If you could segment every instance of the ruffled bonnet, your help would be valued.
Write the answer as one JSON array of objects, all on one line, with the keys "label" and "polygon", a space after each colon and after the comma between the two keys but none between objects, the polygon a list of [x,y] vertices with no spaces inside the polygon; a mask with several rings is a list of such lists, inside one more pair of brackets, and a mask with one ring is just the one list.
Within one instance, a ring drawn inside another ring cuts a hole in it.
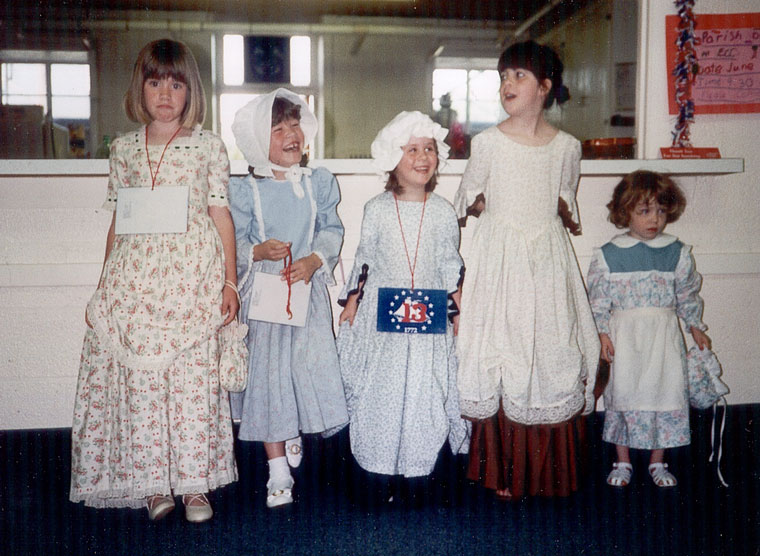
[{"label": "ruffled bonnet", "polygon": [[272,108],[275,98],[282,97],[301,107],[300,113],[301,117],[300,124],[305,137],[305,146],[312,142],[316,135],[318,128],[317,120],[306,102],[296,94],[284,88],[278,88],[270,93],[256,97],[236,112],[232,126],[232,131],[237,145],[249,165],[256,169],[256,174],[266,177],[274,177],[273,169],[285,171],[289,169],[276,166],[269,159],[269,152],[272,123]]},{"label": "ruffled bonnet", "polygon": [[438,152],[439,166],[447,160],[450,147],[444,141],[448,133],[448,130],[432,120],[429,116],[418,111],[402,111],[381,129],[371,145],[371,153],[373,160],[373,166],[382,173],[389,172],[395,169],[403,155],[402,147],[408,144],[411,137],[435,139]]}]

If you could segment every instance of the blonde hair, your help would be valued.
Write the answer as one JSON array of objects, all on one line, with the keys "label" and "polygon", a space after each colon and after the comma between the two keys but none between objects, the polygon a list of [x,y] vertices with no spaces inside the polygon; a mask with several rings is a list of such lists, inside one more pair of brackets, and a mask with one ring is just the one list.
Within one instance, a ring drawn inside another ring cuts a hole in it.
[{"label": "blonde hair", "polygon": [[625,176],[614,189],[612,200],[606,205],[609,210],[609,220],[618,228],[625,228],[629,226],[632,212],[637,204],[641,201],[654,200],[666,210],[666,223],[676,222],[686,207],[686,199],[679,187],[667,176],[649,171],[639,170]]},{"label": "blonde hair", "polygon": [[191,51],[184,43],[168,39],[159,39],[148,44],[140,51],[134,66],[129,87],[126,93],[124,102],[126,115],[132,121],[144,124],[150,124],[152,119],[146,108],[143,89],[145,81],[149,79],[162,79],[168,77],[185,84],[187,88],[186,104],[181,115],[181,125],[189,129],[204,122],[206,110],[206,100],[197,63]]}]

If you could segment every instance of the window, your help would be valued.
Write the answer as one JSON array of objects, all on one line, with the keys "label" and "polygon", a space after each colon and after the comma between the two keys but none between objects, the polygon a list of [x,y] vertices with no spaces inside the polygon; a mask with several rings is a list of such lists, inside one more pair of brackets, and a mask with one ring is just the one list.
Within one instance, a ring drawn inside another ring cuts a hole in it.
[{"label": "window", "polygon": [[[239,160],[244,158],[237,148],[231,128],[235,113],[248,102],[257,96],[268,93],[276,86],[286,87],[300,95],[316,114],[316,90],[313,85],[312,68],[313,52],[310,36],[277,37],[249,36],[226,34],[222,38],[221,67],[222,73],[220,81],[224,84],[219,88],[219,126],[220,134],[227,147],[230,159]],[[313,154],[314,145],[309,145]]]},{"label": "window", "polygon": [[[53,120],[90,119],[90,70],[86,52],[32,52],[0,51],[0,58],[4,61],[0,64],[2,104],[9,105],[37,105],[43,107],[43,114],[50,114]],[[71,63],[80,60],[86,63]]]},{"label": "window", "polygon": [[[0,55],[0,104],[15,109],[4,109],[5,114],[17,121],[16,125],[24,127],[30,140],[34,142],[46,140],[37,138],[38,133],[53,137],[54,145],[44,145],[48,156],[86,156],[88,151],[91,109],[90,96],[90,67],[86,51],[27,51],[1,50]],[[46,122],[46,131],[32,130],[33,127],[42,128],[42,121]],[[37,145],[29,145],[33,149],[37,149]]]},{"label": "window", "polygon": [[436,59],[436,67],[433,72],[432,103],[433,109],[437,114],[449,101],[451,110],[455,111],[456,121],[462,125],[465,134],[470,137],[489,126],[497,123],[506,117],[500,103],[498,92],[500,82],[498,72],[494,69],[497,61],[492,59],[464,58],[441,58]]}]

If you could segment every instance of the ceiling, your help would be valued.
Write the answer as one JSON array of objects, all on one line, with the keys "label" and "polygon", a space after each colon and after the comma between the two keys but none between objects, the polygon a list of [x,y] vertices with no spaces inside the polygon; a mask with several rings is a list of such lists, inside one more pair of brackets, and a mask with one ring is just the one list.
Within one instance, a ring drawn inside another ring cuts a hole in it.
[{"label": "ceiling", "polygon": [[327,0],[20,0],[6,2],[0,13],[0,25],[10,23],[44,27],[45,22],[83,22],[88,20],[113,19],[129,14],[128,18],[147,16],[156,11],[202,17],[205,21],[261,23],[270,22],[319,22],[324,16],[385,17],[436,19],[467,22],[471,24],[481,22],[512,28],[530,24],[532,34],[539,34],[566,19],[593,0]]}]

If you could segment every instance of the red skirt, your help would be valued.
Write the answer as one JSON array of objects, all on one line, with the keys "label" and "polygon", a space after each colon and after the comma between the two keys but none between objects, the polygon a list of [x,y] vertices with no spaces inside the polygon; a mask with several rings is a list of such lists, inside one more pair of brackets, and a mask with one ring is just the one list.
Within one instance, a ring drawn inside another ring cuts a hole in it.
[{"label": "red skirt", "polygon": [[568,496],[579,489],[580,478],[584,476],[588,465],[588,445],[586,417],[579,416],[562,423],[550,425],[524,425],[508,420],[501,407],[495,416],[482,420],[473,420],[468,472],[468,479],[481,482],[485,487],[496,490],[509,489],[512,498],[518,499],[524,496]]}]

